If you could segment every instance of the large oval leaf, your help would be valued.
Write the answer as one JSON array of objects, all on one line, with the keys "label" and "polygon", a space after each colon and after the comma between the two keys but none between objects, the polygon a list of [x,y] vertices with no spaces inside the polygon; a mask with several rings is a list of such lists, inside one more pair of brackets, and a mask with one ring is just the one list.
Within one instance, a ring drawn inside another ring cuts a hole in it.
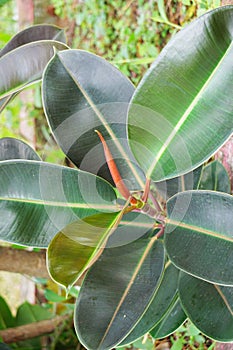
[{"label": "large oval leaf", "polygon": [[0,139],[0,161],[12,159],[20,159],[37,160],[41,160],[39,156],[29,145],[22,141],[14,138],[5,137],[7,138],[4,138]]},{"label": "large oval leaf", "polygon": [[165,231],[165,245],[169,256],[172,262],[181,269],[193,275],[211,282],[227,285],[233,285],[233,214],[233,197],[229,195],[218,192],[206,191],[187,191],[174,196],[167,202],[168,218]]},{"label": "large oval leaf", "polygon": [[125,338],[121,344],[121,346],[132,343],[141,337],[155,327],[162,319],[177,299],[178,278],[179,274],[179,270],[172,264],[168,262],[165,267],[163,278],[159,287],[156,291],[150,304],[148,308],[143,316],[129,335]]},{"label": "large oval leaf", "polygon": [[198,188],[202,190],[211,190],[223,192],[228,193],[230,193],[230,188],[231,188],[229,175],[228,175],[227,171],[223,165],[218,161],[213,161],[205,166],[202,171],[200,182]]},{"label": "large oval leaf", "polygon": [[179,291],[181,302],[186,313],[190,320],[195,324],[198,329],[209,337],[222,342],[228,342],[233,341],[233,287],[228,287],[211,284],[202,280],[196,278],[185,273],[181,273],[179,283]]},{"label": "large oval leaf", "polygon": [[75,325],[78,336],[81,341],[87,349],[103,350],[112,349],[127,335],[146,309],[158,285],[163,268],[164,262],[164,251],[162,242],[157,240],[155,236],[144,236],[136,241],[127,245],[120,247],[106,249],[99,259],[90,270],[85,278],[77,301],[75,315]]},{"label": "large oval leaf", "polygon": [[158,339],[166,337],[175,332],[184,322],[187,318],[187,317],[183,309],[179,299],[178,297],[167,313],[160,323],[155,326],[150,332],[151,335],[156,339]]},{"label": "large oval leaf", "polygon": [[55,236],[48,247],[47,256],[47,263],[49,272],[52,278],[58,283],[68,289],[78,280],[83,273],[92,263],[98,253],[102,250],[108,236],[113,230],[117,219],[123,214],[115,213],[101,213],[93,216],[89,216],[81,220],[71,223]]},{"label": "large oval leaf", "polygon": [[9,52],[0,58],[0,98],[4,98],[17,92],[21,90],[27,86],[40,80],[45,67],[49,60],[53,57],[54,53],[54,49],[59,50],[64,50],[68,48],[65,44],[52,40],[41,40],[24,45],[17,48]]},{"label": "large oval leaf", "polygon": [[231,73],[233,68],[233,63],[232,59],[233,49],[232,41],[233,37],[233,6],[217,8],[201,16],[175,35],[154,63],[139,85],[130,104],[129,115],[129,132],[130,146],[137,160],[148,177],[156,181],[171,178],[187,172],[195,168],[209,158],[223,143],[231,135],[233,128],[232,114],[233,106],[226,91],[230,91],[233,83],[233,77]]},{"label": "large oval leaf", "polygon": [[27,28],[21,31],[14,36],[0,51],[0,57],[4,56],[7,53],[15,49],[20,46],[33,42],[43,40],[53,40],[61,42],[66,43],[66,39],[64,29],[58,27],[54,25],[45,24],[41,24],[39,25],[35,25]]},{"label": "large oval leaf", "polygon": [[17,160],[13,161],[0,161],[0,238],[4,240],[24,245],[46,247],[55,234],[68,224],[72,222],[98,212],[116,211],[115,201],[116,197],[114,189],[106,181],[91,174],[82,171],[37,161]]},{"label": "large oval leaf", "polygon": [[128,145],[126,130],[126,120],[128,104],[134,91],[133,85],[120,71],[102,58],[91,53],[79,50],[70,50],[66,52],[58,52],[48,65],[43,78],[43,96],[44,108],[51,128],[56,139],[66,155],[81,169],[97,174],[113,183],[103,152],[103,148],[95,129],[99,130],[106,140],[115,160],[122,177],[130,189],[142,189],[144,185],[144,175],[136,164]]},{"label": "large oval leaf", "polygon": [[[36,25],[25,29],[16,34],[4,47],[4,48],[0,50],[0,58],[9,52],[19,47],[32,42],[43,40],[53,40],[61,42],[66,44],[66,38],[64,32],[64,30],[53,25],[41,24],[43,25]],[[0,113],[11,100],[17,93],[8,96],[0,99]]]},{"label": "large oval leaf", "polygon": [[201,166],[196,169],[195,170],[188,173],[175,178],[160,182],[156,182],[155,184],[156,188],[162,196],[163,198],[167,200],[171,197],[177,193],[189,190],[197,189],[199,185],[201,175],[203,166]]},{"label": "large oval leaf", "polygon": [[[132,212],[125,215],[121,220],[122,213],[105,213],[97,214],[93,216],[89,216],[81,221],[71,223],[54,237],[49,246],[47,254],[47,260],[50,275],[56,282],[68,288],[78,279],[96,255],[99,250],[104,247],[106,238],[111,234],[106,247],[113,247],[125,245],[143,236],[149,230],[153,228],[154,220],[142,214]],[[119,219],[121,219],[120,223],[114,229],[114,236],[112,234],[116,219],[118,224]]]}]

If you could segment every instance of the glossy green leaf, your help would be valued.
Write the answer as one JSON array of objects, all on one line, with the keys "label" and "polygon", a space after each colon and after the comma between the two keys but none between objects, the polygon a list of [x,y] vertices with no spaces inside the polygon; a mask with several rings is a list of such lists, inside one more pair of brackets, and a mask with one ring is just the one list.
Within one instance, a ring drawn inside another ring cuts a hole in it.
[{"label": "glossy green leaf", "polygon": [[17,92],[21,90],[27,86],[40,80],[45,67],[54,54],[54,50],[66,50],[68,47],[64,44],[60,42],[53,40],[42,40],[40,41],[32,42],[22,46],[18,47],[12,51],[9,52],[0,58],[0,98],[4,98]]},{"label": "glossy green leaf", "polygon": [[177,193],[189,190],[197,189],[199,185],[200,178],[202,171],[202,166],[199,167],[193,171],[179,177],[164,181],[155,183],[157,189],[164,199],[168,199]]},{"label": "glossy green leaf", "polygon": [[0,329],[2,330],[10,327],[14,327],[15,325],[15,320],[8,305],[3,297],[0,296]]},{"label": "glossy green leaf", "polygon": [[125,338],[121,344],[121,346],[132,343],[147,333],[157,325],[166,314],[171,307],[174,303],[177,298],[177,287],[178,281],[179,271],[172,263],[168,263],[165,268],[163,278],[159,287],[156,291],[154,296],[148,308],[143,316],[129,335]]},{"label": "glossy green leaf", "polygon": [[159,324],[156,325],[150,332],[151,336],[157,339],[163,338],[173,333],[183,324],[187,317],[183,310],[182,306],[180,302],[179,297],[171,307],[166,315]]},{"label": "glossy green leaf", "polygon": [[204,190],[211,190],[223,192],[231,194],[230,193],[230,179],[226,169],[225,168],[219,161],[213,161],[205,166],[203,169],[200,181],[199,188],[199,189]]},{"label": "glossy green leaf", "polygon": [[22,160],[0,161],[0,236],[2,240],[13,242],[23,245],[47,247],[54,235],[67,225],[72,222],[98,212],[112,212],[117,210],[115,203],[116,197],[115,192],[111,185],[102,179],[88,173],[74,169],[64,167],[38,161]]},{"label": "glossy green leaf", "polygon": [[41,25],[35,25],[27,28],[21,31],[14,36],[0,51],[0,57],[4,56],[7,53],[21,46],[29,43],[32,42],[43,40],[53,40],[58,41],[64,43],[66,43],[66,39],[64,31],[65,30],[53,25],[43,24],[39,24]]},{"label": "glossy green leaf", "polygon": [[222,342],[233,342],[233,287],[229,287],[212,284],[196,278],[185,273],[181,273],[179,281],[179,292],[182,305],[187,315],[198,329],[209,337]]},{"label": "glossy green leaf", "polygon": [[77,302],[74,321],[77,334],[80,340],[85,347],[90,350],[92,349],[105,350],[114,348],[127,335],[146,309],[160,281],[164,265],[164,250],[162,242],[158,240],[149,234],[129,244],[113,248],[105,249],[98,261],[94,264],[85,277]]},{"label": "glossy green leaf", "polygon": [[192,170],[209,158],[223,143],[231,134],[233,130],[233,123],[232,118],[233,106],[226,91],[230,91],[233,83],[233,77],[231,73],[233,68],[232,56],[233,52],[233,27],[232,22],[233,6],[226,6],[211,11],[198,18],[179,32],[173,38],[163,50],[140,83],[131,101],[129,111],[129,137],[131,150],[148,177],[156,181],[172,178]]},{"label": "glossy green leaf", "polygon": [[43,79],[43,101],[49,124],[57,141],[66,155],[81,169],[97,174],[112,183],[112,179],[104,157],[103,148],[98,136],[95,132],[96,128],[101,132],[108,144],[123,179],[127,182],[127,186],[134,191],[144,188],[144,176],[141,170],[136,164],[128,145],[126,130],[126,120],[128,104],[134,91],[134,87],[128,79],[115,67],[103,59],[91,53],[80,50],[70,50],[57,53],[47,66]]},{"label": "glossy green leaf", "polygon": [[233,285],[233,233],[232,229],[233,225],[233,197],[229,195],[211,191],[187,191],[173,196],[167,203],[168,218],[165,231],[165,246],[170,259],[177,267],[193,275],[211,282],[226,285]]},{"label": "glossy green leaf", "polygon": [[48,289],[45,289],[44,294],[44,296],[48,301],[57,303],[59,302],[63,302],[67,299],[66,296],[57,294],[57,293],[52,290]]},{"label": "glossy green leaf", "polygon": [[0,161],[14,159],[20,159],[37,160],[41,160],[39,156],[29,145],[22,141],[14,138],[5,137],[7,138],[4,138],[0,139]]},{"label": "glossy green leaf", "polygon": [[77,280],[89,265],[99,250],[104,246],[103,242],[107,236],[111,233],[107,243],[107,247],[113,247],[125,245],[143,236],[149,230],[153,228],[154,220],[147,216],[137,213],[132,212],[123,216],[119,224],[114,230],[114,236],[111,230],[116,218],[118,220],[122,213],[103,213],[88,217],[80,221],[72,223],[66,227],[54,237],[49,246],[47,253],[47,260],[49,272],[52,278],[58,283],[68,288]]},{"label": "glossy green leaf", "polygon": [[[37,41],[44,40],[54,40],[59,42],[66,43],[66,38],[64,32],[64,30],[53,25],[41,24],[43,25],[36,25],[25,29],[16,34],[5,46],[4,48],[0,50],[0,58],[11,51],[23,45]],[[8,96],[0,99],[0,113],[4,109],[9,102],[15,97],[17,93]],[[22,55],[22,49],[20,52]]]},{"label": "glossy green leaf", "polygon": [[81,220],[73,222],[66,227],[54,237],[49,246],[47,254],[47,262],[49,273],[54,280],[68,289],[80,278],[83,273],[90,265],[95,257],[102,249],[108,236],[112,231],[117,218],[123,214],[119,213],[101,213],[93,216],[89,216]]},{"label": "glossy green leaf", "polygon": [[131,212],[126,214],[125,213],[121,220],[119,225],[115,233],[110,236],[107,243],[107,247],[110,248],[122,246],[130,243],[140,238],[146,234],[150,230],[154,229],[155,220],[150,217],[146,215],[139,212]]},{"label": "glossy green leaf", "polygon": [[[40,305],[33,305],[26,302],[19,306],[19,307],[17,311],[16,318],[16,325],[14,326],[21,326],[35,322],[45,320],[47,320],[53,317],[53,315],[49,310],[45,308]],[[37,337],[29,340],[26,340],[19,343],[19,348],[22,349],[37,349],[41,347],[41,339]]]},{"label": "glossy green leaf", "polygon": [[44,320],[49,319],[53,317],[53,314],[45,308],[40,305],[33,305],[27,302],[25,302],[18,308],[16,316],[16,326],[19,326],[30,323]]}]

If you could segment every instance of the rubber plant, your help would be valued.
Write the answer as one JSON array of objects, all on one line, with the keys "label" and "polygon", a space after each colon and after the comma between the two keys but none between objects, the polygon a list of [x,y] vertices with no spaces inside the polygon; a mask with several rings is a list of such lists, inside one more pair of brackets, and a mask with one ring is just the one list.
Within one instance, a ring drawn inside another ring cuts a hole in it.
[{"label": "rubber plant", "polygon": [[[15,94],[32,82],[42,80],[42,95],[44,110],[53,136],[76,169],[43,162],[31,148],[21,141],[7,138],[1,139],[0,188],[0,236],[2,240],[29,246],[47,248],[47,264],[51,277],[68,291],[80,277],[84,277],[75,308],[74,323],[78,338],[87,349],[105,350],[129,344],[149,332],[156,339],[174,332],[188,317],[198,329],[209,337],[222,342],[233,342],[233,205],[228,174],[222,164],[212,160],[212,156],[231,135],[233,130],[233,105],[231,93],[233,85],[233,6],[227,6],[210,11],[189,24],[172,38],[145,75],[136,89],[120,71],[102,58],[89,52],[68,48],[64,43],[62,32],[57,28],[37,26],[20,33],[1,51],[0,68],[0,87],[2,109]],[[50,34],[43,38],[45,28]]]}]

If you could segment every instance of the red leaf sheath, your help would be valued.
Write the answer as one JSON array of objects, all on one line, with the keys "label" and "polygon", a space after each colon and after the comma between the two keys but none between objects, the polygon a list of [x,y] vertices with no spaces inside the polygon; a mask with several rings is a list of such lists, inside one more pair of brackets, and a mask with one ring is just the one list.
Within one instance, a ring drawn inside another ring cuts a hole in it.
[{"label": "red leaf sheath", "polygon": [[119,172],[115,162],[109,149],[106,142],[101,133],[97,130],[95,130],[99,137],[103,146],[105,157],[107,164],[114,182],[121,195],[126,199],[127,199],[132,196],[131,195],[129,190],[126,186]]}]

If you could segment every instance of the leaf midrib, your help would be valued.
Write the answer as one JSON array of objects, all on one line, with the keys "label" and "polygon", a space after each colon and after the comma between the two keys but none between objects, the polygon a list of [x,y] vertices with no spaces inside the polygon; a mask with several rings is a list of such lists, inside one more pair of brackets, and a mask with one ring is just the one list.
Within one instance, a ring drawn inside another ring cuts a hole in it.
[{"label": "leaf midrib", "polygon": [[37,199],[11,198],[8,198],[0,197],[0,201],[14,202],[21,203],[26,203],[36,205],[48,206],[63,207],[73,208],[88,209],[92,210],[93,209],[104,209],[116,211],[117,210],[117,206],[112,204],[110,205],[105,205],[93,203],[80,203],[74,202],[76,203],[64,202],[49,201]]},{"label": "leaf midrib", "polygon": [[226,236],[215,231],[209,230],[195,225],[182,222],[176,221],[172,219],[167,219],[166,225],[167,224],[168,224],[186,229],[191,231],[195,231],[202,234],[213,237],[218,238],[223,240],[228,241],[233,243],[233,238]]},{"label": "leaf midrib", "polygon": [[105,332],[98,347],[99,350],[104,341],[121,307],[128,293],[133,285],[136,278],[142,266],[150,251],[153,246],[154,242],[158,239],[156,238],[158,237],[154,236],[146,247],[142,256],[138,263],[130,280],[117,306],[113,315]]},{"label": "leaf midrib", "polygon": [[232,310],[230,305],[227,299],[222,291],[218,285],[214,284],[214,286],[221,298],[226,306],[226,307],[232,316],[233,316],[233,310]]},{"label": "leaf midrib", "polygon": [[150,178],[158,163],[160,159],[166,150],[177,134],[187,119],[190,115],[190,114],[196,106],[202,96],[203,93],[209,85],[216,72],[217,72],[223,61],[228,54],[228,53],[231,49],[233,45],[233,40],[212,72],[209,77],[204,84],[191,103],[185,111],[175,126],[173,130],[167,138],[163,145],[160,149],[158,153],[147,172],[147,177]]},{"label": "leaf midrib", "polygon": [[65,69],[83,95],[86,99],[90,106],[93,110],[110,136],[112,141],[114,142],[117,148],[128,165],[138,183],[141,187],[142,188],[144,188],[144,183],[138,174],[136,169],[134,167],[132,162],[128,159],[128,155],[125,152],[118,139],[111,128],[106,120],[94,103],[91,98],[83,88],[81,85],[66,65],[62,59],[61,55],[59,55],[59,58]]}]

